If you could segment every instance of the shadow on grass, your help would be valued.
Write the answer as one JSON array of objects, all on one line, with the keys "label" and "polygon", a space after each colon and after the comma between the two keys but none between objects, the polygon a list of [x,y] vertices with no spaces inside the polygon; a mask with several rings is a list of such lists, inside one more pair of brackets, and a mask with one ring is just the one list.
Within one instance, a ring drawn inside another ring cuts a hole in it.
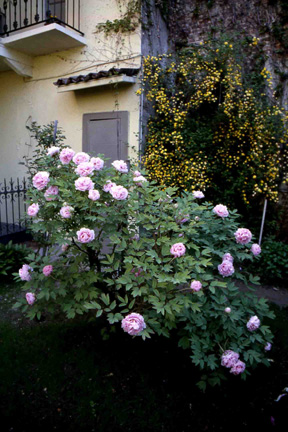
[{"label": "shadow on grass", "polygon": [[274,359],[271,368],[260,367],[255,370],[246,382],[227,374],[228,380],[219,388],[209,388],[204,394],[195,386],[201,374],[191,363],[188,352],[178,348],[176,340],[154,338],[144,342],[139,338],[132,338],[122,332],[118,325],[113,333],[108,334],[108,324],[103,322],[92,323],[76,322],[71,323],[43,324],[21,329],[7,324],[0,324],[0,383],[1,431],[6,432],[62,431],[69,432],[163,431],[167,432],[208,431],[249,430],[286,431],[284,419],[288,406],[286,396],[279,402],[273,402],[288,383],[288,310],[274,306],[277,318],[271,325],[276,337],[270,357]]}]

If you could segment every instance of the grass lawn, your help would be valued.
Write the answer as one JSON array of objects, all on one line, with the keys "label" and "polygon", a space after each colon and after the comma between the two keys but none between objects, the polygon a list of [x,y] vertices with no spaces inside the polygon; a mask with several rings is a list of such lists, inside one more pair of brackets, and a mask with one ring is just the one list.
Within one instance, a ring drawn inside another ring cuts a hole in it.
[{"label": "grass lawn", "polygon": [[83,321],[29,323],[15,312],[11,313],[11,306],[18,294],[18,287],[1,286],[0,291],[0,390],[1,432],[44,432],[53,431],[70,432],[163,431],[167,432],[208,431],[227,431],[232,429],[242,431],[286,431],[286,414],[288,407],[288,396],[284,396],[279,402],[274,402],[284,387],[288,387],[288,308],[273,307],[278,318],[271,324],[276,337],[270,356],[274,361],[270,368],[258,367],[244,383],[240,378],[227,374],[227,381],[219,388],[210,388],[203,394],[195,385],[200,376],[199,370],[192,365],[188,352],[178,348],[176,339],[153,338],[144,342],[139,338],[133,338],[122,332],[119,324],[111,333],[109,324],[104,321],[88,322]]}]

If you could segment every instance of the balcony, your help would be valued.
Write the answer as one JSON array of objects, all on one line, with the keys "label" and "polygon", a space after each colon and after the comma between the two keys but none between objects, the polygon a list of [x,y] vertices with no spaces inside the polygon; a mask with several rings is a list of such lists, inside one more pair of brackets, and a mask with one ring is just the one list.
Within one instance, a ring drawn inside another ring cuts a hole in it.
[{"label": "balcony", "polygon": [[3,49],[13,50],[30,57],[48,54],[86,45],[86,41],[83,34],[80,29],[81,17],[81,0],[0,0],[0,59],[1,57],[1,44]]}]

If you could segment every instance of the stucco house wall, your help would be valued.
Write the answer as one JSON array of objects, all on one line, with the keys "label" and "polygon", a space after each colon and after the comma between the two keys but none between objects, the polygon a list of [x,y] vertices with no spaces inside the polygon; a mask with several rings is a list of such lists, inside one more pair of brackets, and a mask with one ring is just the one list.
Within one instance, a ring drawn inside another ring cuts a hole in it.
[{"label": "stucco house wall", "polygon": [[[133,146],[138,148],[140,98],[135,93],[139,84],[120,84],[116,87],[109,85],[59,93],[54,83],[58,78],[80,75],[84,75],[102,70],[108,70],[113,67],[140,68],[141,64],[141,25],[131,34],[113,34],[106,37],[103,33],[96,33],[96,24],[121,17],[117,0],[81,0],[81,30],[84,34],[87,45],[58,52],[55,45],[55,52],[46,55],[32,56],[32,77],[21,76],[12,70],[0,71],[0,100],[1,104],[0,117],[0,179],[24,175],[26,169],[18,164],[22,160],[24,155],[31,154],[33,143],[25,126],[35,121],[39,124],[46,124],[56,119],[64,130],[68,143],[76,151],[82,151],[82,142],[83,114],[116,111],[129,111],[128,137],[130,151]],[[0,39],[0,48],[5,38]]]}]

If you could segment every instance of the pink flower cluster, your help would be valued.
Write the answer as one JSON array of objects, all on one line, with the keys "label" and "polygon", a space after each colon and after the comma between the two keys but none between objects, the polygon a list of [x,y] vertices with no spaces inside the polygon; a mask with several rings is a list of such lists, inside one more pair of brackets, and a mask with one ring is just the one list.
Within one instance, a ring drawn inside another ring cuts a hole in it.
[{"label": "pink flower cluster", "polygon": [[89,190],[88,197],[90,199],[93,201],[95,201],[99,199],[100,198],[100,194],[98,190],[94,189],[90,189],[92,190]]},{"label": "pink flower cluster", "polygon": [[184,244],[182,243],[175,243],[170,249],[170,253],[175,257],[180,257],[184,255],[186,251],[186,248]]},{"label": "pink flower cluster", "polygon": [[27,214],[32,217],[36,216],[38,214],[39,210],[39,205],[34,203],[30,205],[27,210]]},{"label": "pink flower cluster", "polygon": [[117,200],[125,200],[128,196],[128,190],[122,186],[115,185],[110,188],[110,191],[109,191],[113,198]]},{"label": "pink flower cluster", "polygon": [[261,247],[257,244],[252,244],[251,249],[251,251],[254,256],[258,256],[261,252]]},{"label": "pink flower cluster", "polygon": [[75,173],[79,175],[84,177],[88,176],[93,173],[94,169],[95,169],[93,163],[89,162],[80,162],[75,170]]},{"label": "pink flower cluster", "polygon": [[113,167],[118,171],[122,173],[128,173],[128,167],[127,163],[126,163],[122,160],[115,160],[112,164]]},{"label": "pink flower cluster", "polygon": [[128,315],[122,320],[121,325],[122,329],[130,335],[137,335],[141,332],[146,328],[146,325],[143,316],[137,313],[132,313]]},{"label": "pink flower cluster", "polygon": [[226,206],[219,204],[220,205],[216,205],[213,209],[214,214],[215,214],[220,217],[224,218],[229,216],[229,212]]},{"label": "pink flower cluster", "polygon": [[33,184],[33,186],[39,190],[43,190],[47,185],[50,179],[49,178],[49,173],[47,172],[37,172],[39,173],[35,174],[32,180]]},{"label": "pink flower cluster", "polygon": [[90,161],[90,157],[87,153],[83,152],[77,152],[73,157],[73,162],[77,165],[81,164],[82,163],[88,162]]},{"label": "pink flower cluster", "polygon": [[255,315],[256,316],[252,316],[247,323],[246,326],[249,331],[253,331],[257,330],[260,326],[261,323],[259,318]]},{"label": "pink flower cluster", "polygon": [[222,258],[222,261],[231,261],[229,262],[233,263],[234,259],[230,253],[225,253]]},{"label": "pink flower cluster", "polygon": [[25,281],[29,281],[31,280],[31,276],[30,271],[33,271],[31,267],[29,265],[25,264],[24,264],[20,270],[19,268],[19,275],[21,279],[21,280]]},{"label": "pink flower cluster", "polygon": [[59,194],[59,190],[57,186],[52,186],[48,187],[44,194],[45,197],[47,201],[51,201],[52,200]]},{"label": "pink flower cluster", "polygon": [[143,182],[147,182],[147,180],[144,176],[140,175],[135,177],[134,176],[133,181],[134,181],[136,185],[141,187],[143,186]]},{"label": "pink flower cluster", "polygon": [[53,266],[51,265],[46,265],[43,269],[43,271],[42,269],[44,275],[47,277],[51,274],[53,270]]},{"label": "pink flower cluster", "polygon": [[194,191],[192,192],[194,197],[194,198],[201,199],[205,197],[204,193],[201,191]]},{"label": "pink flower cluster", "polygon": [[61,208],[59,212],[61,216],[65,219],[71,218],[72,216],[73,208],[71,206],[67,206],[67,205]]},{"label": "pink flower cluster", "polygon": [[195,280],[191,282],[190,288],[195,292],[197,292],[201,290],[202,286],[201,282],[197,280]]},{"label": "pink flower cluster", "polygon": [[234,269],[233,262],[232,262],[229,260],[225,260],[219,265],[218,266],[218,270],[221,276],[222,275],[224,277],[228,277],[232,275],[233,274],[235,270]]},{"label": "pink flower cluster", "polygon": [[82,228],[78,231],[77,232],[77,237],[79,242],[84,243],[88,243],[94,240],[95,238],[95,234],[94,230],[91,230],[87,228]]},{"label": "pink flower cluster", "polygon": [[34,303],[36,299],[34,294],[29,292],[30,293],[26,293],[26,300],[29,305],[33,305],[33,303]]},{"label": "pink flower cluster", "polygon": [[94,188],[94,184],[90,178],[91,177],[79,177],[75,182],[75,186],[76,190],[83,191],[85,191],[90,190]]},{"label": "pink flower cluster", "polygon": [[102,170],[104,166],[104,162],[101,158],[97,157],[92,157],[90,161],[93,165],[94,166],[94,170],[98,171]]},{"label": "pink flower cluster", "polygon": [[234,234],[235,238],[237,243],[244,245],[250,242],[252,237],[252,234],[250,230],[245,228],[239,228]]},{"label": "pink flower cluster", "polygon": [[221,358],[221,365],[227,368],[230,368],[230,373],[237,375],[244,372],[246,366],[245,363],[239,360],[239,354],[231,350],[226,350],[223,354]]},{"label": "pink flower cluster", "polygon": [[53,146],[49,148],[47,154],[47,156],[53,156],[58,153],[59,153],[60,149],[59,147]]},{"label": "pink flower cluster", "polygon": [[73,157],[74,157],[75,153],[73,150],[67,147],[68,148],[64,148],[60,153],[59,158],[62,164],[69,164]]},{"label": "pink flower cluster", "polygon": [[117,185],[116,184],[116,183],[111,182],[113,181],[107,180],[104,186],[103,187],[104,192],[110,192],[111,188]]}]

